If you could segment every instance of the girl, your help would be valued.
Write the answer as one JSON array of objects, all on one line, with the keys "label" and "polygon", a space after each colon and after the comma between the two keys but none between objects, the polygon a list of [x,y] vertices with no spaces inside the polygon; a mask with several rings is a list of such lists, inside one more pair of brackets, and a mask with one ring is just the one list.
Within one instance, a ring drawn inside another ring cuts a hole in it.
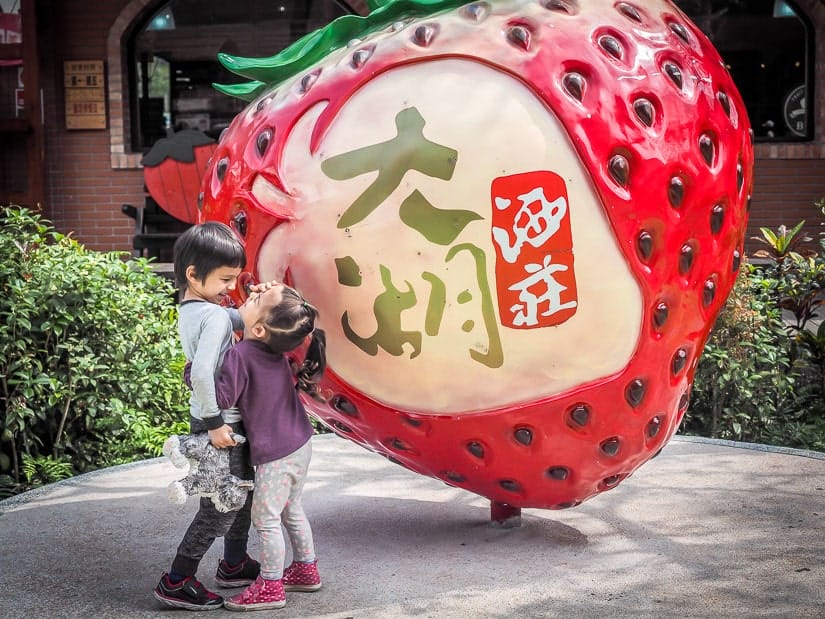
[{"label": "girl", "polygon": [[[258,610],[280,608],[285,605],[285,590],[316,591],[321,587],[314,547],[312,531],[302,506],[302,492],[311,457],[311,439],[313,429],[297,393],[301,389],[318,398],[317,384],[326,367],[324,331],[314,328],[319,313],[292,288],[283,284],[261,285],[261,292],[252,295],[239,310],[244,326],[244,339],[227,352],[216,384],[218,404],[223,408],[237,407],[241,414],[249,444],[251,464],[255,466],[255,490],[252,505],[252,519],[261,539],[262,552],[260,575],[245,591],[224,601],[225,608],[232,610]],[[303,362],[295,374],[285,354],[300,347],[311,333],[311,339]],[[281,527],[282,520],[292,547],[294,562],[284,570],[285,542]]]},{"label": "girl", "polygon": [[[182,348],[191,367],[190,429],[192,433],[207,432],[213,445],[220,448],[231,448],[230,466],[234,475],[249,480],[252,474],[245,448],[235,445],[230,432],[243,433],[238,410],[219,410],[215,394],[215,377],[224,355],[233,343],[234,329],[242,328],[239,312],[219,306],[234,288],[246,261],[244,248],[232,229],[221,223],[209,222],[189,228],[174,245],[174,273],[181,297],[178,324]],[[167,606],[192,610],[210,610],[222,607],[223,598],[205,588],[195,577],[200,561],[217,537],[224,536],[224,556],[217,569],[216,582],[225,587],[244,586],[254,581],[259,572],[259,563],[247,556],[251,501],[250,495],[245,505],[237,512],[219,512],[209,498],[201,497],[198,511],[183,537],[169,571],[162,575],[153,593],[155,598]]]}]

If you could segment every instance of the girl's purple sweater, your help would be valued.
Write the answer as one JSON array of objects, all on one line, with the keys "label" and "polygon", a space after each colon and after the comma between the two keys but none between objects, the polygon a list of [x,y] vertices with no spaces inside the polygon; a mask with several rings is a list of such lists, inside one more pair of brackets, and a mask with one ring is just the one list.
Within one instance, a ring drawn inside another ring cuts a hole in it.
[{"label": "girl's purple sweater", "polygon": [[238,407],[250,447],[251,464],[255,466],[283,458],[304,445],[313,434],[313,429],[303,405],[300,401],[288,360],[283,354],[272,353],[263,343],[253,340],[244,340],[227,350],[216,385],[218,405],[222,408]]}]

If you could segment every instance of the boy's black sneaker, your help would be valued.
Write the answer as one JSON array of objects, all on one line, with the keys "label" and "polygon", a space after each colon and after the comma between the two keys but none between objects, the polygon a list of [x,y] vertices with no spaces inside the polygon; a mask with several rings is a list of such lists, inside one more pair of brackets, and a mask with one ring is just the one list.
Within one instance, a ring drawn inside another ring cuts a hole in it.
[{"label": "boy's black sneaker", "polygon": [[240,587],[252,584],[257,578],[260,572],[260,563],[247,555],[239,565],[235,566],[229,566],[225,560],[221,559],[219,563],[215,577],[216,583],[222,587],[229,588]]},{"label": "boy's black sneaker", "polygon": [[188,577],[175,585],[170,581],[168,573],[164,573],[153,592],[154,597],[161,602],[171,607],[197,611],[218,609],[223,606],[223,597],[209,591],[193,576]]}]

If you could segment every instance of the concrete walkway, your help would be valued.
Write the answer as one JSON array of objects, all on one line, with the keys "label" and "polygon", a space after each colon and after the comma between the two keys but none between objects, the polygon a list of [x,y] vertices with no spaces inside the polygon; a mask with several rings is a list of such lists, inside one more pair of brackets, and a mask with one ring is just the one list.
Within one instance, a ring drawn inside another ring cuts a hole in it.
[{"label": "concrete walkway", "polygon": [[[825,454],[769,448],[745,448],[740,444],[675,437],[663,452],[616,488],[567,511],[524,510],[520,529],[491,528],[487,500],[413,473],[336,436],[326,435],[314,438],[315,453],[306,495],[306,508],[314,528],[324,588],[315,594],[290,593],[284,610],[261,612],[255,616],[354,618],[497,618],[748,617],[825,618]],[[187,611],[166,611],[151,597],[152,590],[194,512],[194,500],[182,507],[167,502],[164,487],[183,474],[162,458],[88,474],[0,502],[0,618],[47,617],[186,617]],[[211,588],[221,545],[219,541],[203,561],[199,577]],[[215,619],[239,615],[221,609],[208,614]]]}]

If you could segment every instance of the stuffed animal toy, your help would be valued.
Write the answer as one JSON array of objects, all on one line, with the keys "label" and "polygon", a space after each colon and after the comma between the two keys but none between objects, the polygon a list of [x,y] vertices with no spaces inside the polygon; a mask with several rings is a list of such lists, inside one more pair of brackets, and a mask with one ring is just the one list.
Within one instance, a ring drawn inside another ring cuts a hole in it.
[{"label": "stuffed animal toy", "polygon": [[[190,467],[187,476],[180,480],[170,483],[168,490],[169,499],[174,503],[183,504],[190,495],[210,497],[219,512],[237,511],[244,505],[248,492],[253,489],[254,484],[253,480],[243,480],[232,474],[229,465],[229,449],[220,449],[212,446],[207,433],[184,435],[172,435],[163,444],[163,454],[178,468]],[[239,444],[246,443],[246,437],[232,433],[232,438]]]}]

